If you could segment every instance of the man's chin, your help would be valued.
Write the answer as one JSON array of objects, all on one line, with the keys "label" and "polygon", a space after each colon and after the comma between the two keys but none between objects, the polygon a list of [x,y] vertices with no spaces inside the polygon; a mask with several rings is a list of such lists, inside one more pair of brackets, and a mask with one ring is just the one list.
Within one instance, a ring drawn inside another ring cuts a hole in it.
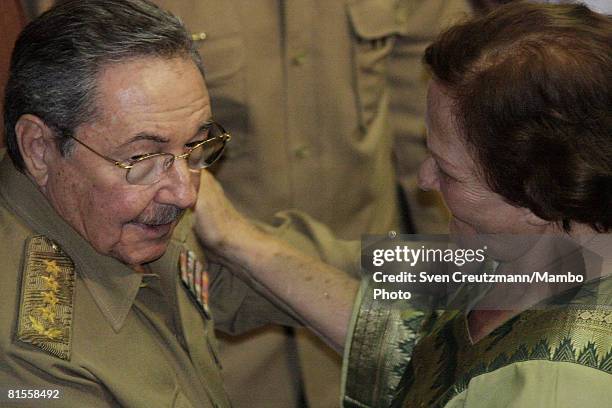
[{"label": "man's chin", "polygon": [[140,247],[134,248],[127,247],[121,249],[113,256],[122,262],[128,265],[140,265],[152,262],[162,257],[165,253],[167,249],[169,239],[164,242],[159,242],[146,247],[138,246]]},{"label": "man's chin", "polygon": [[151,226],[135,223],[130,223],[125,225],[122,235],[122,240],[111,250],[111,255],[127,265],[140,265],[154,261],[163,256],[166,251],[175,226],[177,221],[171,223],[158,226]]},{"label": "man's chin", "polygon": [[113,256],[128,265],[140,265],[152,262],[162,257],[166,251],[170,240],[171,234],[167,234],[163,236],[155,239],[146,239],[130,245],[126,245],[118,248]]}]

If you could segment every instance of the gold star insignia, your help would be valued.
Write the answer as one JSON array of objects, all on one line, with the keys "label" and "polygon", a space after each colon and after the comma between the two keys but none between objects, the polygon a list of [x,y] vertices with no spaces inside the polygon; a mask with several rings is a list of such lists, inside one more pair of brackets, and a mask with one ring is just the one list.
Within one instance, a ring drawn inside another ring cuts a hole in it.
[{"label": "gold star insignia", "polygon": [[46,288],[54,292],[57,292],[59,288],[59,284],[56,279],[52,276],[49,277],[43,276],[40,277],[45,281]]},{"label": "gold star insignia", "polygon": [[54,276],[56,277],[61,271],[55,260],[42,260],[46,267],[45,270],[50,273]]},{"label": "gold star insignia", "polygon": [[42,308],[37,308],[38,311],[40,311],[42,318],[50,322],[50,323],[54,323],[55,321],[55,311],[53,308],[49,307],[40,307]]},{"label": "gold star insignia", "polygon": [[42,293],[43,297],[43,301],[50,306],[53,307],[58,304],[58,300],[54,292],[50,292],[48,291]]}]

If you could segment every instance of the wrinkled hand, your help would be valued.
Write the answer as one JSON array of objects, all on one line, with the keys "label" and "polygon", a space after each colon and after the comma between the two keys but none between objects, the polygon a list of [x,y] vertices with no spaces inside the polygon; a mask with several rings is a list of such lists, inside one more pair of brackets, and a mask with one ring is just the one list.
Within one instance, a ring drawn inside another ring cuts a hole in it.
[{"label": "wrinkled hand", "polygon": [[253,245],[257,246],[268,242],[271,238],[252,224],[249,220],[238,212],[224,194],[222,187],[209,172],[203,170],[201,174],[200,188],[194,212],[194,223],[193,227],[206,253],[207,260],[222,266],[248,283],[252,281],[251,263],[259,258],[253,251]]},{"label": "wrinkled hand", "polygon": [[335,269],[308,256],[286,243],[259,229],[238,213],[225,196],[221,187],[208,172],[202,171],[198,200],[195,209],[195,221],[194,228],[204,248],[208,259],[221,265],[244,280],[263,295],[283,309],[296,315],[337,350],[341,350],[344,343],[354,300],[359,286],[358,282],[343,272]]},{"label": "wrinkled hand", "polygon": [[201,175],[200,188],[195,209],[195,217],[194,228],[203,246],[212,251],[217,255],[224,257],[224,253],[234,246],[245,240],[253,239],[260,234],[253,224],[236,210],[226,197],[221,186],[208,171],[202,170]]}]

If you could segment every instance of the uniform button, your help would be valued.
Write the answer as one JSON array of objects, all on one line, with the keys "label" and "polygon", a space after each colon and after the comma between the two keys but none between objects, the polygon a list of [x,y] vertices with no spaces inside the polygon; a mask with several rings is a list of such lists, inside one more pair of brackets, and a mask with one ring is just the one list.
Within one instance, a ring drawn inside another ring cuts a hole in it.
[{"label": "uniform button", "polygon": [[294,154],[297,158],[302,159],[309,157],[311,154],[311,149],[307,146],[302,146],[298,148],[297,147],[294,151]]},{"label": "uniform button", "polygon": [[198,33],[193,33],[191,37],[193,41],[202,41],[206,39],[207,38],[207,34],[204,32],[200,32]]},{"label": "uniform button", "polygon": [[297,53],[292,59],[292,64],[296,66],[300,66],[304,64],[306,62],[307,58],[307,53],[304,51]]}]

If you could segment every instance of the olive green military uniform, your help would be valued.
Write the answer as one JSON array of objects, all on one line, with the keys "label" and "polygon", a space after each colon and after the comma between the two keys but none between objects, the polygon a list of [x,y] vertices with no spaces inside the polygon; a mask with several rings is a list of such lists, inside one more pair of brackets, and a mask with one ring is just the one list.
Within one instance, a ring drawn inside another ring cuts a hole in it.
[{"label": "olive green military uniform", "polygon": [[[1,406],[166,407],[226,407],[230,405],[222,384],[211,315],[216,317],[215,326],[230,333],[239,333],[270,322],[294,326],[298,322],[257,295],[243,283],[227,273],[219,274],[210,265],[209,308],[203,308],[179,278],[179,257],[190,247],[197,251],[190,225],[178,226],[163,257],[151,265],[147,274],[138,273],[113,258],[99,254],[58,216],[33,183],[15,169],[7,155],[0,164],[0,257],[2,261],[0,277],[0,383],[3,388],[0,402]],[[10,400],[7,393],[12,389],[28,390],[57,389],[60,393],[58,400]]]}]

